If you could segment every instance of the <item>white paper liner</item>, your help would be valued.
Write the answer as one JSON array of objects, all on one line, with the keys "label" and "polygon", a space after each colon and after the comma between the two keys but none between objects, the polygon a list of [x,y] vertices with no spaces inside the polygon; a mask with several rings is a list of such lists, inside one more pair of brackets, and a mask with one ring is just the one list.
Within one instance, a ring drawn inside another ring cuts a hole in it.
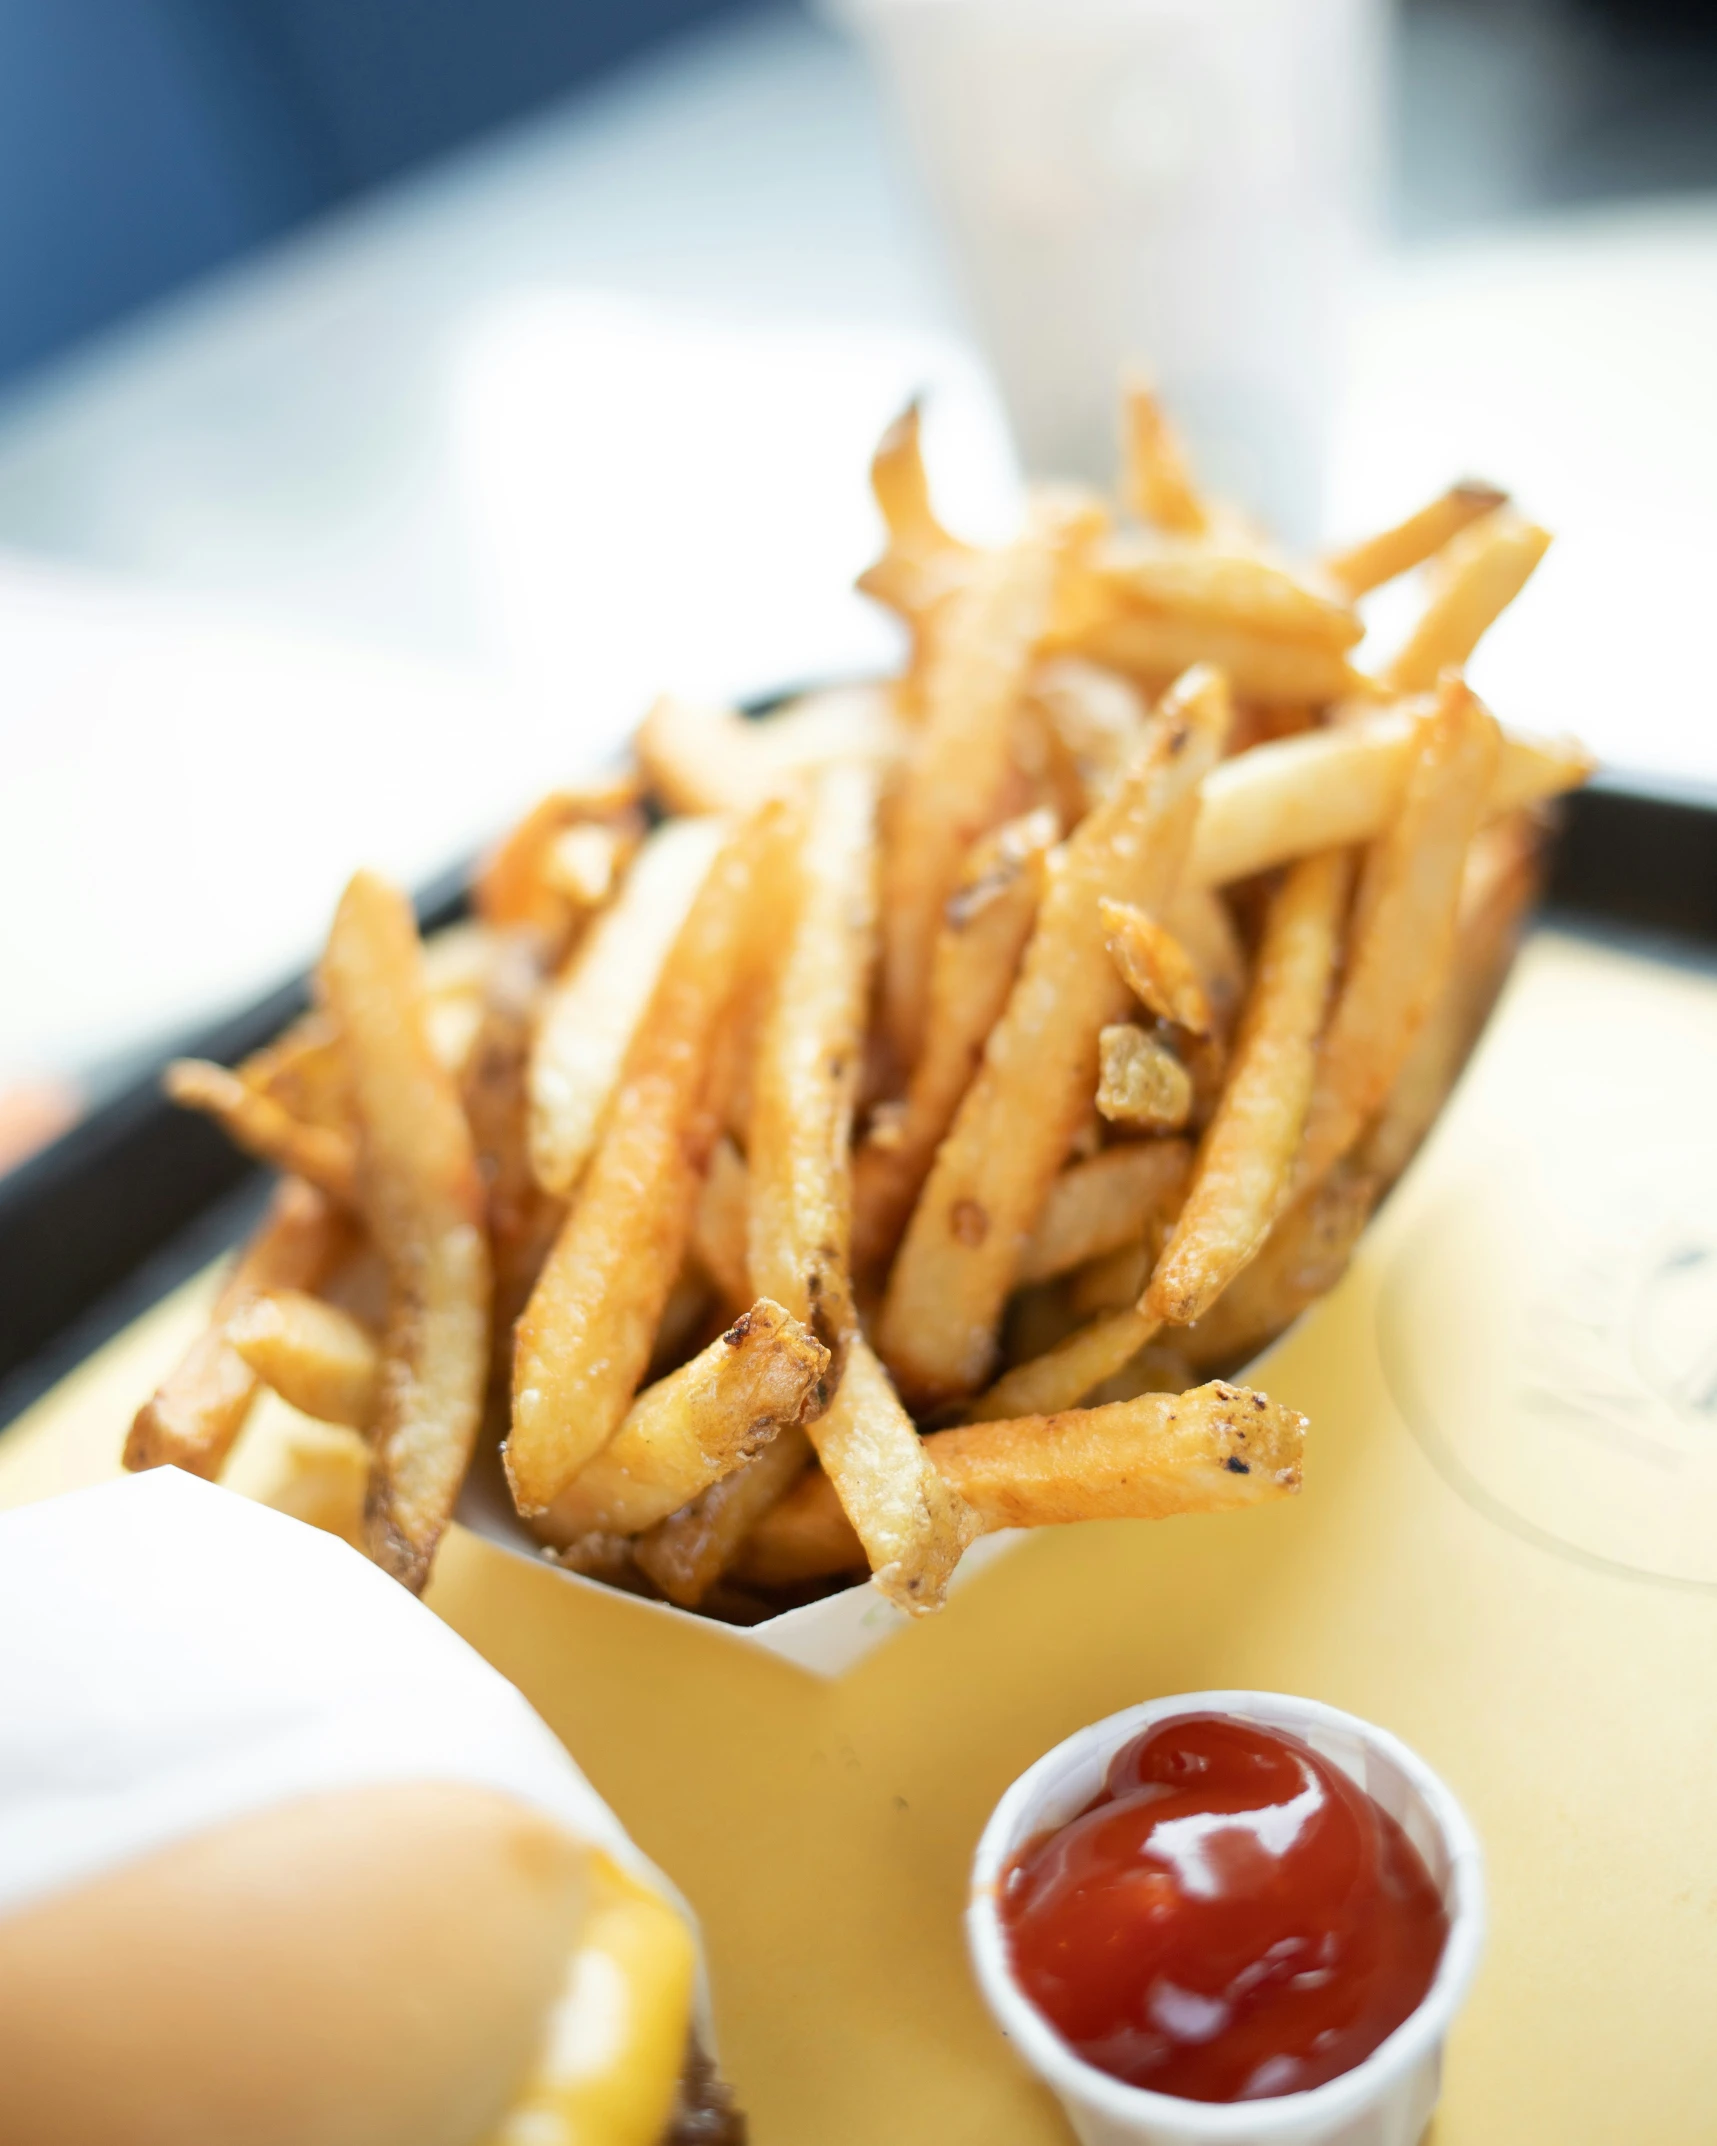
[{"label": "white paper liner", "polygon": [[341,1540],[172,1469],[160,1469],[0,1515],[0,1915],[236,1816],[311,1793],[378,1782],[441,1780],[492,1788],[545,1814],[668,1898],[677,1898],[522,1696],[439,1619]]}]

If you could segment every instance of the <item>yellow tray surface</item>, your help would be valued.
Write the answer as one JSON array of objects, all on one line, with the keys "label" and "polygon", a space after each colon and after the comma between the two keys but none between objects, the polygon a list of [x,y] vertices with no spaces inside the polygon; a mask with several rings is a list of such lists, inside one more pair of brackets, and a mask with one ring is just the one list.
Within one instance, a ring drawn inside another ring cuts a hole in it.
[{"label": "yellow tray surface", "polygon": [[[704,1918],[726,2063],[751,2111],[757,2146],[1047,2146],[1069,2134],[988,2023],[966,1972],[960,1926],[967,1861],[989,1808],[1016,1772],[1077,1726],[1145,1696],[1206,1687],[1302,1691],[1386,1724],[1422,1752],[1464,1799],[1488,1850],[1493,1922],[1488,1954],[1452,2047],[1436,2146],[1685,2146],[1717,2136],[1717,981],[1547,933],[1528,948],[1483,1050],[1432,1144],[1383,1214],[1344,1285],[1266,1360],[1257,1381],[1313,1418],[1300,1500],[1243,1516],[1069,1529],[1037,1537],[839,1683],[823,1685],[712,1630],[676,1628],[456,1532],[443,1551],[430,1602],[529,1697]],[[91,1360],[0,1441],[0,1505],[47,1495],[110,1475],[129,1414],[203,1316],[206,1278],[168,1300]]]}]

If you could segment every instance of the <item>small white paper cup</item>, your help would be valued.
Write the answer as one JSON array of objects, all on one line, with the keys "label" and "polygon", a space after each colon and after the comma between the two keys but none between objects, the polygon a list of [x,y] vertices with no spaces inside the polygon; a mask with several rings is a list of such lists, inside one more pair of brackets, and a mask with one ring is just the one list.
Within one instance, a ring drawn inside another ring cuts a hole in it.
[{"label": "small white paper cup", "polygon": [[[1213,1691],[1164,1697],[1127,1709],[1083,1730],[1046,1754],[1008,1789],[983,1832],[974,1863],[966,1930],[976,1975],[992,2013],[1027,2065],[1055,2092],[1083,2146],[1398,2146],[1417,2146],[1437,2102],[1444,2040],[1477,1966],[1484,1926],[1483,1866],[1478,1840],[1452,1794],[1414,1753],[1382,1729],[1315,1701],[1267,1692]],[[1016,1985],[998,1905],[999,1888],[1014,1857],[1034,1839],[1068,1821],[1098,1796],[1113,1756],[1142,1731],[1175,1715],[1216,1712],[1298,1736],[1347,1773],[1401,1824],[1438,1885],[1449,1919],[1449,1933],[1431,1987],[1410,2017],[1357,2067],[1308,2092],[1234,2103],[1199,2102],[1136,2088],[1093,2068],[1076,2055]]]}]

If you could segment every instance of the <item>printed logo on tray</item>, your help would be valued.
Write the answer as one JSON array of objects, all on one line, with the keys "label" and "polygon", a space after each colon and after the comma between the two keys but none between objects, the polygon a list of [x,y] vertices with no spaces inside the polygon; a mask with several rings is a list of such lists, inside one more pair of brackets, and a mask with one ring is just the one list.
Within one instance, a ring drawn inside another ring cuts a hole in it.
[{"label": "printed logo on tray", "polygon": [[1563,1184],[1519,1171],[1487,1173],[1453,1188],[1396,1250],[1379,1302],[1379,1343],[1391,1394],[1445,1479],[1493,1519],[1554,1549],[1669,1583],[1717,1587],[1717,1154],[1604,1160],[1599,1142]]}]

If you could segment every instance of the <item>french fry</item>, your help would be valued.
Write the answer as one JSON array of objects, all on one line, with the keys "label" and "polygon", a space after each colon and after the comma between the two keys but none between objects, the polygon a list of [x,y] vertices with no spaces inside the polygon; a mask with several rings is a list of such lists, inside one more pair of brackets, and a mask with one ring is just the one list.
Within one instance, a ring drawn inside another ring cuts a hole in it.
[{"label": "french fry", "polygon": [[1160,1249],[1160,1238],[1156,1229],[1086,1264],[1071,1276],[1064,1301],[1076,1324],[1082,1324],[1101,1314],[1136,1307],[1148,1284]]},{"label": "french fry", "polygon": [[1478,1037],[1511,965],[1523,919],[1539,889],[1539,831],[1523,816],[1479,830],[1470,847],[1463,876],[1454,956],[1445,988],[1424,1025],[1359,1156],[1359,1166],[1388,1186],[1401,1174],[1436,1119]]},{"label": "french fry", "polygon": [[1370,852],[1357,895],[1353,939],[1342,987],[1321,1044],[1314,1087],[1294,1176],[1293,1197],[1315,1183],[1344,1155],[1387,1097],[1449,972],[1464,862],[1498,756],[1499,733],[1491,716],[1458,679],[1447,678],[1434,711],[1421,720],[1421,747],[1397,821]]},{"label": "french fry", "polygon": [[1175,1330],[1175,1342],[1196,1370],[1212,1370],[1247,1362],[1288,1327],[1310,1305],[1328,1293],[1340,1279],[1375,1204],[1380,1187],[1377,1177],[1342,1163],[1279,1219],[1260,1252],[1195,1325]]},{"label": "french fry", "polygon": [[833,1351],[837,1381],[854,1321],[850,1264],[852,1189],[849,1147],[874,947],[877,783],[873,772],[854,763],[825,768],[811,783],[793,869],[793,904],[754,1061],[748,1149],[748,1267],[752,1291],[784,1304]]},{"label": "french fry", "polygon": [[1364,690],[1367,683],[1340,652],[1315,642],[1266,635],[1223,623],[1125,611],[1094,623],[1057,646],[1135,678],[1149,689],[1160,690],[1193,663],[1207,662],[1223,670],[1237,699],[1269,705],[1325,705]]},{"label": "french fry", "polygon": [[1185,1184],[1191,1157],[1186,1142],[1164,1140],[1122,1143],[1063,1169],[1053,1182],[1037,1222],[1021,1254],[1013,1280],[1023,1287],[1052,1279],[1141,1238],[1154,1219],[1178,1198]]},{"label": "french fry", "polygon": [[865,1551],[828,1478],[816,1469],[803,1473],[786,1493],[758,1516],[732,1564],[733,1577],[741,1584],[775,1590],[866,1571]]},{"label": "french fry", "polygon": [[237,1074],[203,1060],[174,1060],[165,1071],[163,1085],[171,1101],[214,1117],[237,1146],[286,1174],[301,1177],[343,1204],[351,1205],[356,1193],[356,1148],[350,1130],[299,1121],[264,1093],[247,1085]]},{"label": "french fry", "polygon": [[1095,1408],[997,1421],[940,1432],[926,1440],[938,1471],[975,1510],[986,1529],[1064,1524],[1102,1518],[1159,1518],[1182,1513],[1230,1510],[1298,1492],[1306,1418],[1260,1393],[1216,1380],[1184,1394],[1149,1394]]},{"label": "french fry", "polygon": [[1171,930],[1137,907],[1105,898],[1098,904],[1110,956],[1127,987],[1156,1018],[1179,1026],[1200,1037],[1211,1035],[1216,1023],[1196,965]]},{"label": "french fry", "polygon": [[915,400],[886,430],[871,460],[871,488],[889,536],[883,556],[857,578],[859,588],[909,619],[918,622],[960,584],[974,556],[971,548],[950,535],[934,512],[922,459],[919,406]]},{"label": "french fry", "polygon": [[879,765],[891,759],[900,747],[891,694],[883,686],[861,686],[809,696],[776,713],[752,720],[731,709],[712,708],[665,695],[648,713],[634,743],[652,789],[669,811],[690,814],[744,814],[792,788],[801,775],[837,761],[855,759]]},{"label": "french fry", "polygon": [[931,963],[943,912],[972,843],[1002,816],[1012,764],[1013,719],[1047,609],[1054,562],[1053,538],[1040,527],[1006,549],[980,556],[951,603],[937,634],[925,681],[925,711],[902,768],[883,866],[883,1005],[886,1028],[903,1066],[910,1067],[919,1055],[926,1017]]},{"label": "french fry", "polygon": [[1079,785],[1079,817],[1105,794],[1138,745],[1151,710],[1134,681],[1077,657],[1063,656],[1039,664],[1030,677],[1028,702],[1046,722],[1060,755]]},{"label": "french fry", "polygon": [[768,808],[733,834],[706,875],[658,976],[649,1004],[633,1035],[582,1186],[517,1328],[514,1355],[513,1416],[504,1456],[515,1502],[527,1518],[543,1512],[617,1430],[649,1361],[659,1320],[683,1260],[704,1166],[717,1129],[703,1098],[709,1045],[729,1001],[751,915],[753,847],[767,842],[776,807]]},{"label": "french fry", "polygon": [[307,1182],[288,1177],[277,1187],[264,1221],[240,1254],[217,1299],[209,1324],[133,1419],[124,1449],[124,1467],[135,1472],[167,1464],[206,1478],[215,1477],[244,1424],[259,1388],[257,1376],[226,1339],[226,1325],[244,1305],[268,1290],[315,1288],[351,1243],[351,1228],[343,1210]]},{"label": "french fry", "polygon": [[[934,1433],[924,1441],[939,1473],[972,1506],[986,1531],[1114,1518],[1155,1518],[1238,1509],[1296,1493],[1300,1487],[1306,1418],[1252,1390],[1216,1381],[1183,1393],[1152,1393],[1095,1408],[998,1421]],[[749,1584],[785,1587],[853,1570],[857,1543],[825,1479],[812,1474],[757,1524],[736,1570]]]},{"label": "french fry", "polygon": [[[639,1567],[668,1600],[683,1608],[697,1608],[730,1570],[757,1525],[808,1468],[813,1450],[802,1428],[785,1428],[749,1462],[715,1483],[697,1499],[637,1539],[632,1548]],[[856,1569],[864,1570],[864,1552],[842,1513]],[[828,1493],[837,1513],[841,1511],[831,1486]]]},{"label": "french fry", "polygon": [[1098,1386],[1121,1371],[1157,1334],[1161,1322],[1134,1306],[1098,1316],[1075,1330],[1053,1348],[1014,1367],[965,1409],[967,1421],[982,1422],[1024,1415],[1052,1415],[1075,1407]]},{"label": "french fry", "polygon": [[291,1406],[318,1420],[366,1432],[374,1420],[380,1385],[381,1353],[374,1336],[351,1315],[298,1289],[278,1289],[252,1298],[238,1306],[225,1322],[225,1338],[253,1373]]},{"label": "french fry", "polygon": [[584,787],[553,791],[538,802],[480,865],[472,885],[472,900],[480,919],[491,925],[533,925],[558,933],[567,921],[565,898],[545,877],[544,865],[557,839],[568,830],[583,825],[608,829],[634,843],[642,829],[638,780],[629,773]]},{"label": "french fry", "polygon": [[342,896],[319,971],[319,983],[343,1035],[360,1138],[360,1186],[362,1210],[389,1271],[390,1298],[365,1526],[369,1556],[409,1588],[420,1592],[464,1478],[479,1423],[490,1357],[491,1276],[480,1183],[471,1135],[452,1080],[432,1054],[425,1030],[419,941],[410,908],[401,894],[370,873],[358,873]]},{"label": "french fry", "polygon": [[1185,1065],[1162,1040],[1137,1025],[1123,1022],[1108,1025],[1099,1031],[1099,1079],[1096,1107],[1107,1121],[1150,1132],[1175,1132],[1186,1126],[1191,1113],[1193,1094],[1191,1077]]},{"label": "french fry", "polygon": [[[1417,725],[1428,703],[1416,702],[1363,716],[1336,729],[1317,731],[1257,748],[1215,767],[1204,783],[1203,805],[1186,873],[1188,885],[1203,889],[1229,884],[1314,852],[1371,842],[1391,824],[1401,803],[1417,753]],[[1580,747],[1505,735],[1484,805],[1484,817],[1495,817],[1578,786],[1590,777],[1594,762]]]},{"label": "french fry", "polygon": [[549,992],[541,1011],[528,1071],[530,1157],[538,1182],[547,1192],[569,1195],[590,1158],[627,1052],[673,944],[729,830],[721,820],[694,819],[666,824],[647,838],[614,904],[595,924]]},{"label": "french fry", "polygon": [[937,1473],[885,1370],[862,1335],[853,1335],[844,1372],[828,1411],[808,1424],[809,1434],[825,1472],[861,1542],[877,1588],[899,1607],[918,1615],[941,1606],[950,1576],[976,1530],[971,1513]]},{"label": "french fry", "polygon": [[507,1383],[513,1322],[523,1309],[562,1216],[561,1202],[543,1192],[532,1170],[527,1144],[527,1080],[534,1028],[543,991],[543,941],[530,927],[501,928],[480,1000],[477,1032],[460,1071],[460,1095],[474,1141],[493,1265],[495,1362],[491,1371],[503,1390]]},{"label": "french fry", "polygon": [[546,889],[564,898],[575,913],[596,909],[611,899],[641,839],[641,829],[585,821],[559,830],[545,846],[540,867],[542,881]]},{"label": "french fry", "polygon": [[1260,1247],[1286,1195],[1311,1098],[1319,1037],[1339,950],[1351,868],[1347,852],[1329,852],[1294,866],[1272,900],[1250,996],[1240,1028],[1228,1082],[1200,1149],[1190,1190],[1141,1308],[1167,1324],[1197,1320]]},{"label": "french fry", "polygon": [[247,1057],[234,1071],[243,1084],[272,1102],[299,1123],[325,1127],[350,1134],[350,1106],[344,1061],[337,1029],[324,1011],[316,1008],[291,1024],[273,1043]]},{"label": "french fry", "polygon": [[1464,666],[1485,631],[1520,592],[1551,544],[1549,533],[1504,509],[1499,509],[1463,530],[1446,548],[1437,561],[1433,591],[1418,624],[1385,673],[1384,683],[1397,694],[1430,690],[1445,670]]},{"label": "french fry", "polygon": [[1155,394],[1142,380],[1132,379],[1124,389],[1122,494],[1126,507],[1143,521],[1188,536],[1203,536],[1210,528],[1210,515],[1195,487],[1183,452]]},{"label": "french fry", "polygon": [[854,1266],[861,1275],[878,1274],[891,1257],[941,1141],[977,1068],[986,1039],[1005,1005],[1041,899],[1046,862],[1058,832],[1053,814],[1040,810],[1003,825],[973,845],[958,884],[947,902],[932,961],[924,1041],[901,1107],[886,1120],[886,1138],[869,1139],[854,1155]]},{"label": "french fry", "polygon": [[[1182,884],[1169,908],[1166,921],[1169,931],[1194,964],[1211,1015],[1212,1033],[1221,1039],[1230,1035],[1247,987],[1248,963],[1232,918],[1223,897],[1208,886]],[[1199,839],[1195,830],[1195,854]]]},{"label": "french fry", "polygon": [[829,1352],[779,1305],[762,1298],[689,1362],[638,1395],[613,1439],[582,1469],[538,1522],[538,1530],[549,1542],[564,1542],[588,1533],[637,1534],[665,1520],[757,1454],[779,1431],[797,1426],[810,1409],[829,1366]]},{"label": "french fry", "polygon": [[1092,552],[1087,566],[1099,584],[1121,597],[1128,607],[1167,618],[1235,627],[1266,636],[1311,643],[1339,654],[1355,646],[1364,635],[1364,625],[1347,601],[1259,554],[1202,543],[1149,541],[1117,536]]},{"label": "french fry", "polygon": [[1128,995],[1107,955],[1098,903],[1107,894],[1156,912],[1167,911],[1192,838],[1201,780],[1216,761],[1231,711],[1220,675],[1202,668],[1189,674],[1166,700],[1127,774],[1073,835],[1052,875],[1021,972],[926,1183],[890,1278],[878,1330],[880,1352],[910,1401],[927,1409],[961,1397],[981,1384],[994,1360],[998,1322],[1021,1254],[1096,1088],[1098,1030],[1124,1014]]},{"label": "french fry", "polygon": [[1457,484],[1398,524],[1323,560],[1323,570],[1327,578],[1353,600],[1430,559],[1471,523],[1505,505],[1508,494],[1482,481],[1468,480]]},{"label": "french fry", "polygon": [[693,1224],[691,1249],[701,1266],[731,1307],[745,1304],[750,1287],[748,1257],[749,1175],[747,1164],[729,1137],[719,1138],[712,1153]]}]

